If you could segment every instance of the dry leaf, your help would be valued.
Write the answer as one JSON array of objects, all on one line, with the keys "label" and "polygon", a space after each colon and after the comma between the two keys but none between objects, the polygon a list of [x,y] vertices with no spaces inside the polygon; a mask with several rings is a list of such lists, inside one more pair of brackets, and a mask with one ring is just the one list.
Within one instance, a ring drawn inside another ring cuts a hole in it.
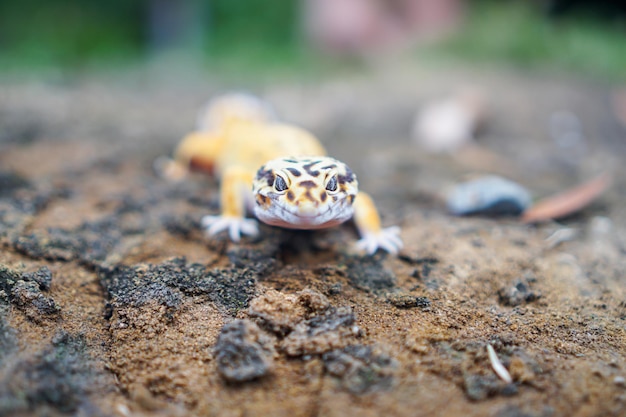
[{"label": "dry leaf", "polygon": [[563,217],[574,213],[580,210],[589,204],[605,191],[611,185],[611,174],[604,173],[587,182],[568,190],[543,199],[536,203],[523,213],[521,220],[525,223],[533,223]]}]

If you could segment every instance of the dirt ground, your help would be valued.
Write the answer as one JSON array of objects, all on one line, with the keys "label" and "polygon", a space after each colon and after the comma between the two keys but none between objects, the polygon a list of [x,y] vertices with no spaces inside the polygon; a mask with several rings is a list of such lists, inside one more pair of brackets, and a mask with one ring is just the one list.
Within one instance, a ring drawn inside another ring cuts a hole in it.
[{"label": "dirt ground", "polygon": [[[151,161],[168,152],[193,125],[197,107],[225,85],[189,79],[175,82],[132,76],[119,80],[70,79],[55,83],[2,83],[0,91],[0,415],[23,416],[375,416],[626,416],[626,257],[626,174],[622,162],[626,154],[626,131],[610,110],[610,85],[560,76],[485,70],[471,72],[380,68],[365,73],[305,82],[288,81],[253,87],[274,105],[284,119],[306,126],[319,136],[332,155],[348,163],[358,175],[361,188],[374,195],[386,225],[400,224],[405,247],[399,256],[354,254],[350,245],[358,236],[349,224],[322,232],[293,232],[262,226],[262,237],[239,244],[209,239],[200,231],[200,217],[217,211],[217,184],[200,174],[179,185],[155,177]],[[446,213],[441,192],[472,173],[497,173],[525,185],[537,199],[578,183],[608,169],[615,175],[612,188],[582,212],[561,220],[533,226],[521,224],[516,218],[454,217]],[[474,147],[451,155],[429,155],[413,146],[409,135],[413,114],[424,103],[470,84],[481,89],[487,100],[487,119]],[[575,113],[582,127],[575,141],[560,141],[551,134],[550,121],[557,112]],[[486,346],[491,345],[514,380],[506,384],[493,371]],[[564,228],[572,235],[565,242],[546,239]]]}]

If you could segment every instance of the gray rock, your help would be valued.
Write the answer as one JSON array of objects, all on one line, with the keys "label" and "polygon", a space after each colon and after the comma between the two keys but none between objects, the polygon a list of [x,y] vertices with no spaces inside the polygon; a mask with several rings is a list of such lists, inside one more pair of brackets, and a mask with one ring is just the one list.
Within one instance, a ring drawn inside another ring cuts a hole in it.
[{"label": "gray rock", "polygon": [[525,188],[514,182],[497,176],[487,176],[481,178],[466,182],[456,185],[448,195],[446,200],[447,208],[452,214],[459,215],[464,215],[481,214],[493,216],[512,215],[520,215],[531,203],[531,198],[529,193]]}]

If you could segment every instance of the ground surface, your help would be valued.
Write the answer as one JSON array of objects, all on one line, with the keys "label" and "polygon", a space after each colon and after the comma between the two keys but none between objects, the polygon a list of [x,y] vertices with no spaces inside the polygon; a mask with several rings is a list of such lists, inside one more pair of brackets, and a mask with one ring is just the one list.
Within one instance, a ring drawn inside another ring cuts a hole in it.
[{"label": "ground surface", "polygon": [[[217,86],[190,82],[173,85],[135,79],[113,82],[76,81],[63,84],[7,84],[0,89],[0,415],[325,416],[343,415],[532,416],[626,415],[626,276],[626,174],[620,165],[626,155],[626,133],[611,113],[608,86],[587,81],[492,71],[467,73],[380,69],[368,74],[320,82],[272,84],[260,90],[285,119],[305,125],[321,137],[331,154],[353,166],[363,187],[377,199],[386,225],[400,224],[406,245],[400,257],[354,255],[348,245],[357,237],[350,225],[319,233],[295,233],[263,227],[263,238],[238,244],[208,240],[199,230],[199,218],[217,211],[216,183],[199,175],[182,184],[169,184],[153,175],[151,164],[156,155],[166,154],[193,124],[196,109]],[[538,198],[582,181],[608,168],[616,175],[611,189],[583,212],[562,221],[527,227],[515,219],[455,218],[447,214],[441,202],[441,191],[469,173],[497,173],[521,182]],[[488,119],[475,148],[450,156],[428,156],[410,145],[411,116],[424,101],[448,93],[469,82],[480,87],[488,100]],[[583,129],[576,140],[560,141],[550,134],[550,116],[559,110],[576,113]],[[494,374],[486,352],[490,343],[514,379],[509,385]],[[572,240],[555,244],[545,239],[564,227],[576,232]]]}]

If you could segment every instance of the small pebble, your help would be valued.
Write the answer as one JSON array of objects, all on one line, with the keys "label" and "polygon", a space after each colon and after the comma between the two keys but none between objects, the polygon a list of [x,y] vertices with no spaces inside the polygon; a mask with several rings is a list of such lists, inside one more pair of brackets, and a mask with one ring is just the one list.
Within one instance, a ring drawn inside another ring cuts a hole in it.
[{"label": "small pebble", "polygon": [[572,228],[560,228],[553,233],[547,238],[545,240],[549,249],[551,249],[556,247],[565,242],[570,241],[576,238],[578,234],[578,229]]},{"label": "small pebble", "polygon": [[416,114],[413,124],[412,133],[414,142],[428,152],[434,153],[447,152],[454,152],[471,142],[485,112],[485,105],[482,92],[467,89],[451,97],[443,98],[426,104],[422,110]]},{"label": "small pebble", "polygon": [[603,239],[611,235],[611,234],[615,229],[612,221],[610,218],[603,216],[594,216],[591,220],[589,226],[589,231],[591,235],[595,238]]},{"label": "small pebble", "polygon": [[423,310],[430,310],[431,304],[430,300],[425,297],[418,297],[408,294],[397,294],[393,293],[387,295],[387,301],[391,304],[398,308],[406,309],[411,308],[419,307]]},{"label": "small pebble", "polygon": [[531,204],[531,198],[529,192],[524,188],[518,184],[503,178],[496,176],[487,176],[478,179],[459,184],[447,195],[447,208],[452,214],[461,215],[481,214],[493,216],[512,215],[519,215]]},{"label": "small pebble", "polygon": [[522,277],[517,279],[510,285],[503,287],[498,290],[498,296],[500,304],[507,306],[517,306],[535,301],[542,296],[539,292],[533,291],[528,280]]}]

